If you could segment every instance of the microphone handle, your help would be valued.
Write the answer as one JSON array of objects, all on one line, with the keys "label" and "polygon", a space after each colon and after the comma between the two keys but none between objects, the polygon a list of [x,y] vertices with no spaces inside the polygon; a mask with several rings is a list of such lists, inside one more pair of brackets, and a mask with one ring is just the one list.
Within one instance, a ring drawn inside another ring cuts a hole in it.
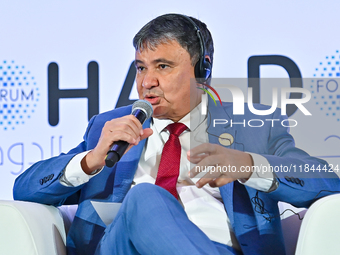
[{"label": "microphone handle", "polygon": [[107,154],[105,161],[107,167],[112,167],[119,161],[121,157],[124,153],[130,144],[125,141],[121,141],[121,140],[114,143],[111,149]]},{"label": "microphone handle", "polygon": [[[105,163],[107,167],[113,167],[120,159],[125,152],[129,145],[130,144],[125,141],[118,140],[120,141],[118,141],[114,143],[113,144],[105,159]],[[141,109],[137,108],[136,110],[135,108],[131,114],[133,115],[143,124],[146,119],[147,116],[145,112]]]}]

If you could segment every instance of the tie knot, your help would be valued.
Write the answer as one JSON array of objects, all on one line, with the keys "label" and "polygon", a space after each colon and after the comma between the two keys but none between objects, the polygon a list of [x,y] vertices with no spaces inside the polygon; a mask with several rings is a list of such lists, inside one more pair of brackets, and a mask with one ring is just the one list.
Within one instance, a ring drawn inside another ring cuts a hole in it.
[{"label": "tie knot", "polygon": [[187,129],[187,126],[185,124],[181,123],[171,123],[173,124],[169,124],[166,128],[168,131],[169,129],[170,134],[172,134],[176,136],[179,136],[183,131]]}]

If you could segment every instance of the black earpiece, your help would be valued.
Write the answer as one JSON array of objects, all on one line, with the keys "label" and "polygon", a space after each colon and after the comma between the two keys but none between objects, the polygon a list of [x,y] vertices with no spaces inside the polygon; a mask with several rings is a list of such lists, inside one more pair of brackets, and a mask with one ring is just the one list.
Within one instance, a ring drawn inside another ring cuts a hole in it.
[{"label": "black earpiece", "polygon": [[182,16],[188,20],[194,27],[196,31],[197,37],[199,38],[200,48],[200,52],[199,59],[195,66],[195,77],[198,78],[202,78],[205,82],[211,75],[211,68],[212,70],[211,64],[209,61],[209,59],[205,58],[205,53],[206,53],[205,49],[204,40],[203,36],[199,28],[193,20],[189,17],[185,15],[180,15]]}]

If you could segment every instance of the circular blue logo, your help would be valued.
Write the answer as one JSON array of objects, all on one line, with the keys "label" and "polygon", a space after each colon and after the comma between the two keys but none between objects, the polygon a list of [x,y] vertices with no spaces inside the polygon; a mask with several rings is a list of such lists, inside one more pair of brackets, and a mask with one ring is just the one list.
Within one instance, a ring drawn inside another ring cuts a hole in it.
[{"label": "circular blue logo", "polygon": [[14,61],[5,61],[0,62],[0,130],[14,130],[19,125],[25,124],[27,120],[31,118],[32,114],[34,114],[40,94],[34,77],[28,69],[23,65],[16,64]]}]

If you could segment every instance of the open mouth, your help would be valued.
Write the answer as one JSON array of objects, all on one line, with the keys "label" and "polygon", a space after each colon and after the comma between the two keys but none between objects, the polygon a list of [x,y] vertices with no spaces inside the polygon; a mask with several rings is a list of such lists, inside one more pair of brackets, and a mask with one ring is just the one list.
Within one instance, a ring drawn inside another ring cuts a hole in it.
[{"label": "open mouth", "polygon": [[150,96],[145,96],[145,100],[146,100],[152,104],[156,104],[160,101],[160,97],[153,95],[148,95]]}]

